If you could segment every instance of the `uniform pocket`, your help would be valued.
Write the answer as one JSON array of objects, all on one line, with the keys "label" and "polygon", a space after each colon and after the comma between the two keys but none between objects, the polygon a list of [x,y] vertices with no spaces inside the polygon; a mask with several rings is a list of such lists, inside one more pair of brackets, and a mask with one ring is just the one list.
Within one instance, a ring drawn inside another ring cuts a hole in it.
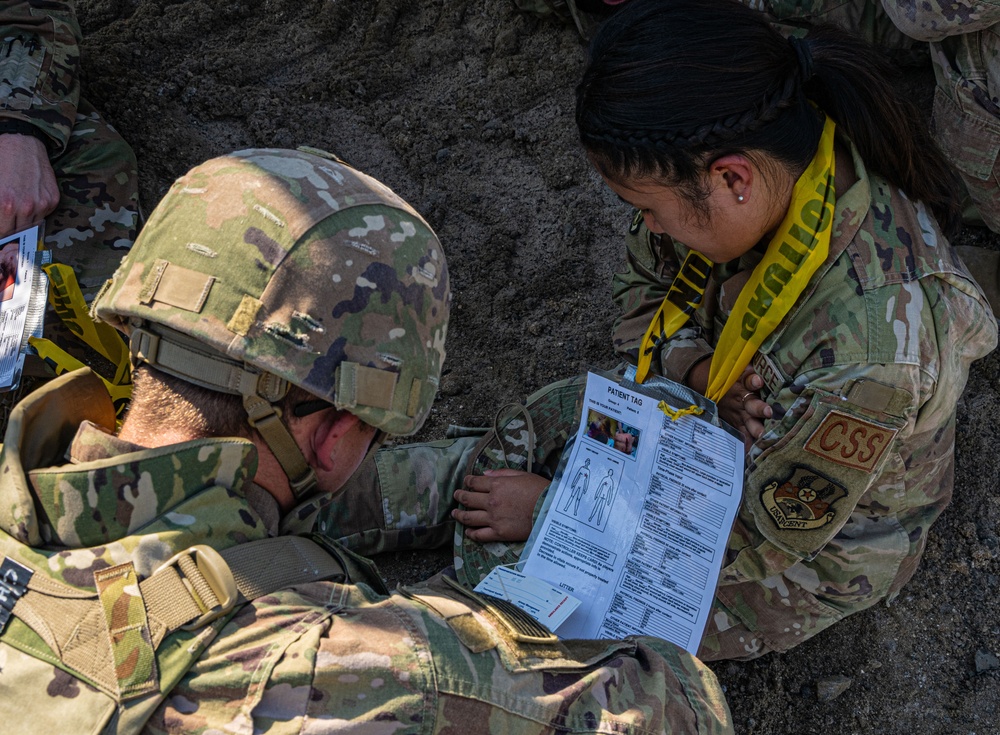
[{"label": "uniform pocket", "polygon": [[983,182],[992,180],[1000,148],[1000,120],[979,104],[968,85],[956,81],[949,90],[938,86],[935,91],[932,122],[935,140],[948,160],[964,175]]},{"label": "uniform pocket", "polygon": [[633,654],[637,647],[633,640],[582,640],[562,641],[521,611],[494,604],[487,598],[465,589],[449,578],[439,575],[423,583],[399,588],[401,594],[427,607],[446,621],[461,643],[472,653],[477,654],[495,650],[505,670],[511,673],[546,671],[572,671],[593,668],[616,656]]}]

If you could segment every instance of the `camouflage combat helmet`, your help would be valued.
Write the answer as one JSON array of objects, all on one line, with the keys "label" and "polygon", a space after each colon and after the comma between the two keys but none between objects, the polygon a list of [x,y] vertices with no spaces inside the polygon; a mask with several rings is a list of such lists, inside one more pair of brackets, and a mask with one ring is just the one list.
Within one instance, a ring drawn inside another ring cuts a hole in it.
[{"label": "camouflage combat helmet", "polygon": [[426,418],[436,392],[442,366],[450,297],[446,262],[439,241],[425,221],[390,189],[319,150],[245,150],[201,164],[177,181],[156,208],[128,255],[97,297],[92,311],[128,335],[134,365],[144,362],[194,384],[243,397],[250,424],[261,433],[288,476],[298,498],[308,491],[316,480],[274,406],[294,384],[388,434],[413,434]]}]

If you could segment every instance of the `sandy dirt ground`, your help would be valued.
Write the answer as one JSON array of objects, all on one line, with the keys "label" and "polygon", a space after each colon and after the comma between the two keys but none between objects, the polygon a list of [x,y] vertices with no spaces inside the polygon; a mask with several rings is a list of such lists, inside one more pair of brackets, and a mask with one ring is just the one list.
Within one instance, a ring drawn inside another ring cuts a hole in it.
[{"label": "sandy dirt ground", "polygon": [[[312,145],[333,151],[389,184],[427,217],[445,244],[453,279],[454,305],[446,377],[425,437],[439,436],[448,423],[485,425],[500,402],[519,398],[555,379],[615,363],[609,338],[613,315],[609,283],[623,256],[622,234],[629,214],[592,174],[575,140],[573,90],[582,68],[585,50],[574,28],[518,15],[511,0],[483,3],[461,0],[80,0],[85,93],[135,147],[140,166],[143,206],[149,212],[174,178],[208,157],[245,147]],[[738,733],[864,733],[922,735],[1000,733],[1000,602],[997,598],[1000,506],[997,427],[1000,360],[994,355],[976,365],[960,408],[955,500],[933,530],[923,565],[896,601],[855,616],[787,654],[713,666],[727,692]],[[449,561],[446,554],[389,559],[385,568],[394,579],[429,572]],[[927,68],[911,73],[917,93],[927,98],[930,78]],[[972,229],[961,240],[996,247],[996,238]]]}]

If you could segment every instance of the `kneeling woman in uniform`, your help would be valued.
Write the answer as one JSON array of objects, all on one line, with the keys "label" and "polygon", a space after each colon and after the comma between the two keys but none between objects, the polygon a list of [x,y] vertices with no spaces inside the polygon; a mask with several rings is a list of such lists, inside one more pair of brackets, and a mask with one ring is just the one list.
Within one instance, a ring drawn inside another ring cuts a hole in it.
[{"label": "kneeling woman in uniform", "polygon": [[785,39],[758,13],[730,0],[633,0],[598,31],[578,94],[577,123],[587,155],[613,192],[637,210],[629,230],[626,268],[615,278],[614,297],[624,310],[614,329],[614,347],[638,365],[639,375],[658,372],[717,400],[721,416],[744,432],[748,448],[743,505],[732,534],[711,620],[700,653],[703,658],[743,658],[792,647],[845,616],[895,596],[915,570],[932,524],[952,497],[956,406],[972,363],[996,345],[996,325],[988,304],[947,241],[958,222],[960,184],[909,104],[897,94],[885,63],[872,48],[834,27],[816,27],[802,38]]}]

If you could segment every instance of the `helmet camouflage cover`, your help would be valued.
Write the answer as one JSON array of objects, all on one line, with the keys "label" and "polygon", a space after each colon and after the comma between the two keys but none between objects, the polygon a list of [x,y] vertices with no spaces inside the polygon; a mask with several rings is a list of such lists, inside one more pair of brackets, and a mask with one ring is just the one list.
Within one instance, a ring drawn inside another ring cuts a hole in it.
[{"label": "helmet camouflage cover", "polygon": [[405,202],[384,185],[318,150],[245,150],[208,161],[178,180],[158,205],[128,255],[94,302],[94,315],[130,335],[133,358],[214,390],[246,395],[247,375],[264,374],[256,391],[272,402],[281,398],[291,383],[390,434],[405,435],[417,431],[430,410],[441,374],[450,298],[447,268],[440,242],[427,223]]}]

